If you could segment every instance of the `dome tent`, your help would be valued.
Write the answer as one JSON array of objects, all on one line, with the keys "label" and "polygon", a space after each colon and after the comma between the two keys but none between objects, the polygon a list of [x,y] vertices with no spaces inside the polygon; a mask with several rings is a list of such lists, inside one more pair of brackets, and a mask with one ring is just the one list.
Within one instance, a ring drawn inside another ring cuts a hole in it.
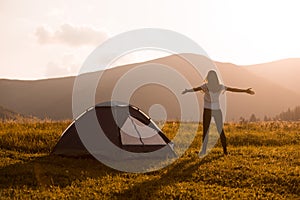
[{"label": "dome tent", "polygon": [[[163,149],[163,153],[159,153],[158,156],[169,157],[177,157],[173,149],[173,144],[150,118],[137,107],[125,103],[117,102],[104,102],[88,109],[75,119],[63,133],[60,139],[54,148],[51,154],[67,156],[83,156],[99,154],[105,157],[111,157],[112,151],[108,148],[104,141],[107,137],[111,143],[120,149],[134,153],[148,153]],[[82,141],[82,135],[79,136],[78,131],[79,124],[84,124],[84,121],[92,123],[94,117],[93,113],[96,113],[96,118],[102,130],[97,132],[97,128],[85,127],[83,133],[80,130],[80,134],[84,133],[85,137],[90,138],[89,143],[94,143],[89,146],[89,150],[88,151]],[[95,138],[94,136],[105,135],[105,139],[92,139]],[[94,148],[90,148],[91,145]]]}]

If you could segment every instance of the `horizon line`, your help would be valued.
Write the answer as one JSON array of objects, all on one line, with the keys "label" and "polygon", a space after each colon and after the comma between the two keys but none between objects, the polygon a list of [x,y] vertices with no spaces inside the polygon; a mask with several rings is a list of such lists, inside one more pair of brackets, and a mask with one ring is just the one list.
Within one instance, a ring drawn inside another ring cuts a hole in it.
[{"label": "horizon line", "polygon": [[[218,63],[233,65],[239,67],[249,67],[253,66],[269,64],[287,60],[292,60],[299,59],[300,61],[300,57],[292,57],[288,58],[284,58],[271,61],[264,62],[260,63],[250,64],[236,64],[233,62],[222,61],[218,61],[214,59],[208,58],[211,59],[213,62]],[[78,76],[78,74],[71,75],[70,73],[70,75],[53,77],[31,78],[27,78],[25,77],[21,79],[19,78],[4,77],[0,77],[0,80],[4,80],[21,81],[41,81],[45,80],[56,79],[69,78]],[[135,64],[137,64],[152,61],[165,58],[176,55],[181,55],[179,54],[173,54],[167,56],[159,57],[138,62],[135,62],[122,64],[105,69],[89,72],[84,73],[82,74],[86,74],[100,71],[105,70],[117,68],[124,66]],[[185,53],[188,54],[190,53]]]}]

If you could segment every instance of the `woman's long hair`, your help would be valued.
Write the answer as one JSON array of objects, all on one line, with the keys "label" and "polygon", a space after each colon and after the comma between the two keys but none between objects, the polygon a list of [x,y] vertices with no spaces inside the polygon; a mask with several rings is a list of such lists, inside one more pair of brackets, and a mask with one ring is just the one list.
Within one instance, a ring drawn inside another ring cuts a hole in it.
[{"label": "woman's long hair", "polygon": [[212,92],[219,92],[217,91],[221,90],[221,85],[218,78],[217,74],[214,70],[210,70],[207,75],[206,77],[207,87],[208,85],[208,90]]}]

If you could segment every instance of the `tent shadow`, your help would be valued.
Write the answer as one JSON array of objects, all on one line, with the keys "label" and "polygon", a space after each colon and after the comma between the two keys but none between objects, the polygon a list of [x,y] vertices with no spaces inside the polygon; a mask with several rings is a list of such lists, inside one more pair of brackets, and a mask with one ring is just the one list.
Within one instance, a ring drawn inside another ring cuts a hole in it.
[{"label": "tent shadow", "polygon": [[[28,188],[45,188],[53,186],[59,186],[61,189],[71,185],[75,181],[83,181],[89,178],[98,179],[105,176],[110,176],[114,177],[126,174],[127,173],[115,170],[101,163],[95,159],[87,158],[74,158],[49,155],[30,160],[10,165],[0,168],[0,189],[15,188],[19,188],[23,187]],[[195,164],[195,157],[185,157],[176,161],[176,162],[164,169],[167,172],[162,174],[160,170],[147,173],[147,175],[158,175],[157,178],[142,182],[134,185],[121,193],[116,192],[112,195],[117,198],[124,199],[124,197],[129,197],[136,196],[140,194],[146,194],[160,189],[161,186],[165,186],[179,182],[183,182],[191,179],[194,172],[202,165],[222,157],[221,155],[215,155],[213,156],[208,156]]]},{"label": "tent shadow", "polygon": [[85,180],[88,178],[97,178],[101,177],[105,175],[112,175],[116,174],[121,173],[102,164],[95,159],[85,158],[72,158],[56,156],[51,155],[49,156],[39,157],[30,161],[13,164],[0,168],[0,189],[8,188],[25,187],[33,188],[37,187],[41,187],[58,186],[61,188],[71,185],[73,181],[78,180]]},{"label": "tent shadow", "polygon": [[[208,156],[204,158],[199,162],[195,163],[195,157],[191,157],[187,159],[182,159],[178,160],[173,164],[166,168],[167,172],[165,173],[160,173],[159,178],[156,178],[139,183],[121,193],[115,193],[114,196],[118,199],[124,199],[124,197],[130,197],[133,199],[142,199],[146,196],[139,196],[139,194],[150,194],[155,191],[160,190],[161,187],[182,182],[185,182],[192,179],[193,174],[200,166],[218,159],[224,156],[222,155]],[[156,175],[159,171],[147,173],[149,175]]]}]

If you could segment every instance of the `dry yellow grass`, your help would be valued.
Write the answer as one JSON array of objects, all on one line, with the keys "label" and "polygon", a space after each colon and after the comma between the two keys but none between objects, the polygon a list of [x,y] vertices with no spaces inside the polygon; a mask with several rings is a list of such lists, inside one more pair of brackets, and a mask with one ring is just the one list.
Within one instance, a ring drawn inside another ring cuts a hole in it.
[{"label": "dry yellow grass", "polygon": [[[219,142],[210,154],[203,159],[198,158],[197,154],[201,144],[201,128],[190,147],[181,158],[171,165],[161,170],[144,174],[134,174],[121,172],[111,169],[92,159],[82,159],[66,158],[55,156],[49,156],[49,153],[59,139],[60,135],[70,122],[36,121],[25,121],[0,123],[0,199],[17,198],[15,199],[47,198],[59,199],[72,198],[89,199],[93,198],[100,199],[222,199],[300,199],[300,169],[300,123],[284,122],[253,123],[247,124],[225,124],[225,129],[228,140],[228,148],[230,155],[224,157]],[[171,139],[180,125],[188,138],[191,131],[199,125],[191,123],[168,123],[162,128]]]}]

